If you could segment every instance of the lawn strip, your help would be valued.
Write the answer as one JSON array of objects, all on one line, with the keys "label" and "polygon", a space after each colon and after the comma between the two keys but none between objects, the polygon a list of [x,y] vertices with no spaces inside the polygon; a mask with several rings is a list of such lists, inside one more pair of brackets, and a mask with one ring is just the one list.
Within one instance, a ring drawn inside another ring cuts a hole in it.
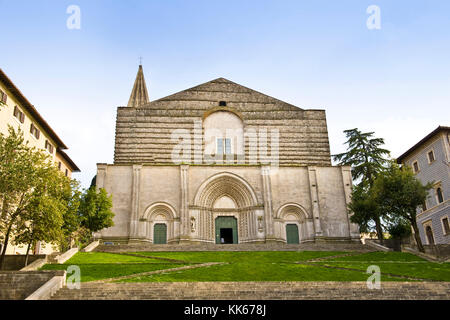
[{"label": "lawn strip", "polygon": [[349,253],[336,255],[323,257],[315,258],[305,261],[308,262],[318,262],[326,260],[334,259],[335,258],[345,257],[359,255],[362,253],[356,252],[352,252],[354,253]]},{"label": "lawn strip", "polygon": [[[318,267],[333,269],[342,270],[357,271],[365,273],[367,271],[355,268],[343,267],[334,266],[318,264],[306,262],[297,262],[297,264],[301,264],[313,266]],[[417,281],[425,281],[436,282],[440,280],[438,280],[421,278],[407,276],[395,274],[390,273],[380,272],[381,275],[383,275],[391,277],[400,278],[408,280]]]},{"label": "lawn strip", "polygon": [[[183,266],[183,264],[161,263],[153,263],[145,264],[141,263],[115,264],[107,264],[104,263],[100,264],[75,264],[80,268],[81,282],[89,282],[104,279],[113,278],[130,275],[159,270],[164,270]],[[43,266],[40,270],[66,270],[71,265],[61,264],[48,264]]]},{"label": "lawn strip", "polygon": [[165,261],[173,263],[192,264],[199,264],[195,262],[190,262],[186,261],[173,259],[160,257],[152,256],[148,255],[144,255],[135,253],[114,253],[117,254],[122,255],[131,256],[149,259],[153,259]]},{"label": "lawn strip", "polygon": [[117,281],[140,277],[163,273],[172,272],[191,269],[198,268],[213,266],[218,265],[223,265],[227,263],[219,262],[211,262],[209,263],[199,264],[180,267],[168,269],[146,272],[130,275],[118,277],[99,280],[91,282],[96,282],[100,283],[109,282],[115,282]]}]

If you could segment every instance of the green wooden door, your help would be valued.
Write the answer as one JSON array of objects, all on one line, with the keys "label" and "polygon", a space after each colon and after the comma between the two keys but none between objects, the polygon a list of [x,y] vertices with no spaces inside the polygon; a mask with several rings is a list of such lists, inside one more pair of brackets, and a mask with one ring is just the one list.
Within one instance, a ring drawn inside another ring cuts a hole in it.
[{"label": "green wooden door", "polygon": [[287,243],[290,244],[299,244],[299,237],[298,226],[295,224],[287,224],[286,227],[286,233]]},{"label": "green wooden door", "polygon": [[166,224],[155,224],[154,227],[154,233],[153,237],[154,237],[153,243],[156,244],[167,244],[167,228]]},{"label": "green wooden door", "polygon": [[215,226],[216,244],[228,243],[229,244],[238,244],[238,236],[237,219],[233,217],[217,217],[215,221]]}]

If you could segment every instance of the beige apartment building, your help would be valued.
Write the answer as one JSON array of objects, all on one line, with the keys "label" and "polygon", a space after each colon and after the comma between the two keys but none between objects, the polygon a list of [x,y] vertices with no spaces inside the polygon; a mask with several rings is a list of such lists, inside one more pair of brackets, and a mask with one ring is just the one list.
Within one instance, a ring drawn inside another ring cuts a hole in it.
[{"label": "beige apartment building", "polygon": [[[64,150],[69,149],[51,127],[5,73],[0,67],[0,100],[3,104],[0,108],[0,133],[4,134],[8,134],[8,125],[12,126],[16,130],[20,128],[24,134],[25,141],[28,141],[29,145],[41,149],[46,150],[58,167],[66,176],[71,177],[73,172],[81,171]],[[22,253],[27,249],[8,245],[7,254],[18,254]],[[37,253],[47,253],[52,251],[51,246],[47,245],[37,249]]]}]

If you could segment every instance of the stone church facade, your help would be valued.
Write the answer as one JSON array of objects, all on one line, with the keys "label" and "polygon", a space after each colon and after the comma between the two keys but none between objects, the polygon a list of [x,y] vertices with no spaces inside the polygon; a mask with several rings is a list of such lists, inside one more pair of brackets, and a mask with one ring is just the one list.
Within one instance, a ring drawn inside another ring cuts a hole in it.
[{"label": "stone church facade", "polygon": [[117,110],[114,164],[98,164],[96,184],[112,195],[115,226],[100,231],[99,237],[105,242],[126,243],[144,242],[157,244],[186,243],[265,243],[269,242],[298,243],[318,241],[360,240],[358,226],[350,222],[347,207],[350,197],[352,182],[350,168],[331,165],[325,110],[305,110],[221,78],[155,101],[149,102],[142,66],[140,66],[128,105]]}]

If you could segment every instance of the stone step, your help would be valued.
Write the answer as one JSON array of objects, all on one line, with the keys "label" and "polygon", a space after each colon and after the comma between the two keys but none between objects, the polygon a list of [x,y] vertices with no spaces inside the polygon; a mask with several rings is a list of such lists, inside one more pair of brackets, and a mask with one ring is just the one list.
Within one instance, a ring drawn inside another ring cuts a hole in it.
[{"label": "stone step", "polygon": [[221,282],[213,283],[209,282],[187,283],[90,283],[82,284],[80,290],[64,288],[58,291],[51,299],[60,300],[73,300],[77,299],[88,300],[106,299],[129,300],[171,300],[175,299],[188,300],[261,300],[274,299],[278,300],[285,299],[293,300],[298,299],[380,299],[450,299],[450,283],[444,282],[410,282],[406,283],[392,282],[383,282],[381,290],[369,290],[364,282],[273,282]]}]

